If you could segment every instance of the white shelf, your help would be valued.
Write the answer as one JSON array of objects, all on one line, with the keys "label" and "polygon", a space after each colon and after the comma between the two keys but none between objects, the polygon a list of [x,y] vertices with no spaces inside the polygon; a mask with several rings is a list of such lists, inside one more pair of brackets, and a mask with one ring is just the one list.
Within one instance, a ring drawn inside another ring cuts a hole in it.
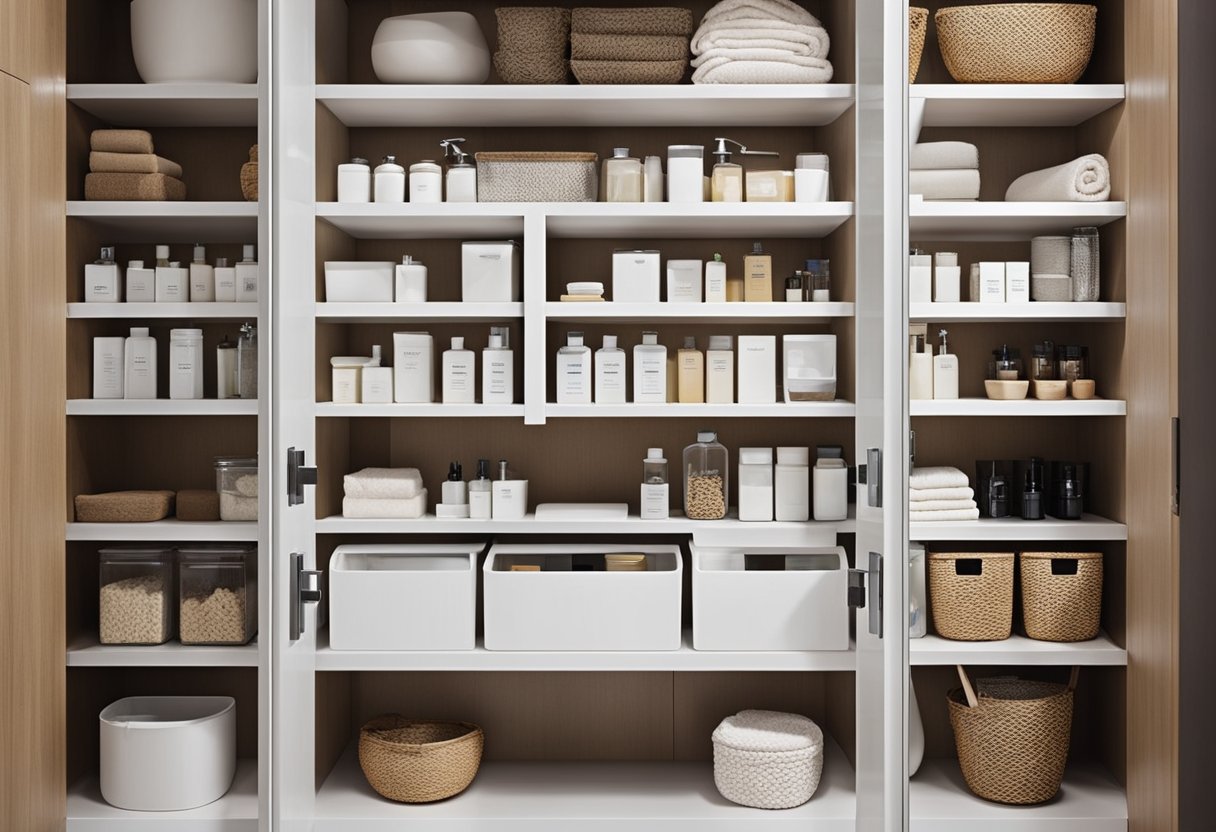
[{"label": "white shelf", "polygon": [[473,123],[486,128],[507,126],[548,127],[624,127],[659,126],[667,128],[691,126],[746,127],[821,126],[832,122],[852,106],[855,88],[849,84],[797,85],[482,85],[317,85],[316,96],[347,127],[438,127]]},{"label": "white shelf", "polygon": [[954,400],[914,400],[910,402],[910,415],[914,417],[923,416],[981,416],[985,417],[1066,416],[1076,417],[1089,416],[1126,416],[1126,401],[1096,398],[1087,400],[1068,399],[1055,401],[1041,400],[1030,398],[1008,401],[979,398],[962,398]]},{"label": "white shelf", "polygon": [[964,302],[960,303],[910,303],[910,319],[915,322],[978,322],[1031,321],[1118,321],[1126,318],[1126,303],[1100,302],[1041,302],[994,304]]},{"label": "white shelf", "polygon": [[1059,796],[1047,803],[1035,806],[1011,806],[984,800],[968,792],[956,759],[926,759],[910,784],[910,832],[1090,832],[1128,832],[1128,816],[1126,796],[1122,788],[1106,772],[1091,765],[1069,764]]},{"label": "white shelf", "polygon": [[782,302],[762,303],[677,303],[547,302],[544,307],[547,320],[567,322],[590,322],[609,320],[618,322],[713,323],[751,322],[776,323],[805,323],[823,319],[854,316],[853,303],[786,303]]},{"label": "white shelf", "polygon": [[714,239],[743,237],[752,238],[816,238],[828,236],[853,216],[853,202],[826,202],[822,203],[709,203],[687,204],[659,203],[572,203],[537,207],[545,211],[549,236],[560,238],[625,238],[629,239],[674,238]]},{"label": "white shelf", "polygon": [[203,319],[228,320],[252,320],[258,317],[258,303],[85,303],[67,303],[67,318],[74,319]]},{"label": "white shelf", "polygon": [[140,128],[163,127],[233,127],[256,126],[258,117],[258,84],[204,83],[178,83],[142,84],[67,84],[66,97],[69,102],[96,116],[111,126]]},{"label": "white shelf", "polygon": [[1075,126],[1123,102],[1125,95],[1123,84],[913,84],[909,89],[910,98],[925,98],[924,127],[1030,127]]},{"label": "white shelf", "polygon": [[184,645],[176,640],[159,645],[136,646],[118,645],[100,645],[94,636],[73,643],[67,650],[67,666],[72,667],[256,667],[258,663],[258,649],[256,641],[240,646]]},{"label": "white shelf", "polygon": [[942,240],[955,241],[978,240],[1025,240],[1037,235],[1066,233],[1077,226],[1103,226],[1126,216],[1126,202],[1010,202],[998,201],[976,202],[927,201],[915,196],[909,199],[909,230],[914,240]]},{"label": "white shelf", "polygon": [[437,322],[459,322],[471,320],[505,320],[524,317],[523,303],[426,302],[393,304],[377,303],[317,303],[315,316],[321,321],[333,323],[392,323],[400,321],[423,320]]},{"label": "white shelf", "polygon": [[143,201],[67,201],[67,217],[85,219],[105,232],[107,241],[123,243],[193,243],[202,238],[212,243],[253,243],[257,240],[258,202],[197,202],[183,201],[165,202]]},{"label": "white shelf", "polygon": [[378,404],[335,404],[331,402],[316,403],[316,417],[321,418],[505,418],[524,418],[525,407],[521,404],[498,405],[474,404],[404,404],[400,403]]},{"label": "white shelf", "polygon": [[506,832],[569,832],[573,830],[655,830],[753,832],[775,829],[854,832],[856,811],[855,776],[849,761],[834,740],[825,737],[825,761],[821,782],[813,799],[799,807],[776,812],[739,806],[721,797],[714,784],[712,762],[485,762],[466,793],[433,804],[401,805],[379,797],[367,783],[360,770],[355,747],[348,748],[317,793],[313,832],[355,832],[408,829],[414,832],[497,829]]},{"label": "white shelf", "polygon": [[233,399],[217,400],[212,399],[192,400],[153,399],[143,400],[95,399],[73,399],[67,401],[66,414],[71,416],[257,416],[258,402],[254,400]]},{"label": "white shelf", "polygon": [[545,408],[546,418],[853,418],[856,410],[855,403],[839,400],[831,402],[802,402],[766,404],[687,404],[673,403],[651,404],[566,404],[546,403]]},{"label": "white shelf", "polygon": [[1105,633],[1101,633],[1096,639],[1084,642],[1066,643],[1039,641],[1016,635],[1004,641],[988,642],[953,641],[934,635],[910,640],[911,665],[916,666],[949,665],[1070,666],[1074,665],[1095,666],[1127,666],[1127,652],[1113,643]]},{"label": "white shelf", "polygon": [[743,651],[713,652],[693,650],[691,632],[685,631],[681,649],[676,651],[488,651],[479,639],[476,649],[464,651],[343,651],[330,648],[326,631],[318,635],[316,666],[321,671],[496,671],[581,672],[714,671],[718,672],[817,671],[855,671],[856,664],[854,651]]},{"label": "white shelf", "polygon": [[217,801],[195,809],[170,812],[149,812],[124,810],[109,805],[102,799],[97,776],[92,774],[77,783],[68,790],[66,809],[66,832],[258,832],[258,762],[251,760],[239,760],[233,784],[229,791]]},{"label": "white shelf", "polygon": [[1127,541],[1127,525],[1096,516],[1087,514],[1079,520],[1058,520],[1050,517],[1037,521],[1028,521],[1017,518],[983,519],[972,521],[950,522],[913,522],[909,524],[910,539],[921,542],[954,541],[1003,541],[1026,542],[1034,541],[1051,542],[1078,541]]},{"label": "white shelf", "polygon": [[316,204],[316,215],[345,233],[359,239],[476,239],[517,238],[523,235],[525,207],[522,203],[442,203],[438,204],[386,203],[347,203],[327,202]]},{"label": "white shelf", "polygon": [[224,542],[250,542],[258,540],[258,522],[197,521],[191,522],[172,519],[146,523],[87,523],[69,522],[66,526],[66,541],[79,541],[179,542],[183,541]]}]

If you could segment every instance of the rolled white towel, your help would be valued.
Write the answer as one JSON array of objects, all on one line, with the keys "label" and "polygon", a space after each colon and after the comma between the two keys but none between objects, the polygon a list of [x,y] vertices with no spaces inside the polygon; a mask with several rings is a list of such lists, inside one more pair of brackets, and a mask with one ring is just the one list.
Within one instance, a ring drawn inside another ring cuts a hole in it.
[{"label": "rolled white towel", "polygon": [[942,488],[955,488],[966,487],[970,484],[967,475],[957,468],[946,466],[939,467],[915,467],[909,476],[909,486],[913,489],[924,490]]},{"label": "rolled white towel", "polygon": [[944,500],[929,500],[910,503],[910,512],[932,512],[977,509],[974,499],[960,499],[952,500],[946,499]]},{"label": "rolled white towel", "polygon": [[826,30],[816,26],[806,26],[761,19],[740,19],[709,24],[701,27],[693,36],[690,49],[695,56],[715,48],[741,49],[746,48],[767,48],[786,49],[795,53],[811,57],[826,58],[830,48],[830,39]]},{"label": "rolled white towel", "polygon": [[343,498],[343,517],[358,519],[417,519],[426,515],[427,503],[427,489],[422,489],[417,495],[408,499],[362,499],[347,497]]},{"label": "rolled white towel", "polygon": [[978,508],[941,511],[909,511],[909,522],[941,522],[978,520],[979,516]]},{"label": "rolled white towel", "polygon": [[920,194],[926,200],[975,200],[979,199],[981,182],[979,171],[974,169],[961,169],[957,170],[909,170],[909,194]]},{"label": "rolled white towel", "polygon": [[344,479],[344,493],[346,497],[358,499],[409,499],[415,497],[423,488],[423,482],[419,470],[415,468],[365,468],[358,472],[346,475]]},{"label": "rolled white towel", "polygon": [[910,502],[915,503],[943,500],[974,500],[974,490],[969,487],[956,487],[952,488],[940,488],[926,489],[910,488]]},{"label": "rolled white towel", "polygon": [[708,10],[702,19],[701,26],[713,22],[752,18],[770,19],[790,23],[817,27],[821,25],[818,19],[803,7],[789,0],[723,0]]},{"label": "rolled white towel", "polygon": [[1061,165],[1025,174],[1014,181],[1007,190],[1006,201],[1062,201],[1097,202],[1109,200],[1111,188],[1109,166],[1107,160],[1099,154],[1091,154]]},{"label": "rolled white towel", "polygon": [[940,142],[917,143],[912,146],[909,156],[909,166],[911,170],[978,169],[979,165],[977,145],[959,141],[938,141]]},{"label": "rolled white towel", "polygon": [[782,61],[770,60],[735,60],[725,57],[715,57],[698,67],[692,77],[693,83],[702,84],[818,84],[831,82],[833,71],[831,63],[825,60],[795,56],[790,53],[791,60]]}]

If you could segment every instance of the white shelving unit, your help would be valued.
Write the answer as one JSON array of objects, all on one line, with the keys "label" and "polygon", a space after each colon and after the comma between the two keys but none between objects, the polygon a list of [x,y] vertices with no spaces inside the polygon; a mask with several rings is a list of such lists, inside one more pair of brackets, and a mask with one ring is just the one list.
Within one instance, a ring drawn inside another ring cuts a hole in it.
[{"label": "white shelving unit", "polygon": [[983,518],[973,521],[949,522],[910,522],[909,527],[910,539],[924,542],[949,541],[1040,541],[1048,542],[1079,541],[1127,541],[1127,525],[1093,515],[1085,515],[1079,520],[1058,520],[1050,517],[1039,521],[1026,521],[1019,518]]},{"label": "white shelving unit", "polygon": [[184,645],[174,640],[160,645],[100,645],[95,638],[80,639],[68,647],[67,654],[67,667],[256,667],[258,663],[257,641],[238,646]]},{"label": "white shelving unit", "polygon": [[151,127],[234,127],[257,126],[258,88],[256,84],[207,83],[160,83],[156,84],[67,84],[66,100],[111,125],[145,129]]},{"label": "white shelving unit", "polygon": [[321,402],[316,405],[316,415],[320,418],[368,418],[377,417],[400,418],[523,418],[525,409],[523,404],[498,405],[490,404],[404,404],[400,403],[380,404],[335,404],[331,402]]},{"label": "white shelving unit", "polygon": [[711,418],[854,418],[856,410],[854,403],[839,400],[832,402],[780,402],[770,405],[736,404],[680,404],[676,403],[656,404],[563,404],[549,403],[545,405],[545,415],[549,418],[688,418],[696,417]]},{"label": "white shelving unit", "polygon": [[1126,304],[1111,302],[1088,302],[1068,303],[1045,302],[990,304],[965,302],[959,303],[933,303],[910,303],[910,317],[913,322],[948,323],[952,322],[975,323],[1055,321],[1062,322],[1121,321],[1126,318]]},{"label": "white shelving unit", "polygon": [[473,320],[505,320],[524,317],[524,303],[488,303],[428,302],[422,303],[382,304],[374,303],[317,303],[316,316],[319,322],[332,323],[394,323],[403,321],[458,322]]},{"label": "white shelving unit", "polygon": [[155,399],[141,400],[77,399],[67,401],[66,415],[71,416],[206,416],[210,417],[231,416],[256,416],[258,407],[257,400],[226,399],[222,400],[183,400]]},{"label": "white shelving unit", "polygon": [[250,542],[258,540],[258,524],[254,522],[216,521],[180,521],[173,518],[160,521],[145,523],[80,523],[74,522],[66,524],[66,540],[72,541],[182,542]]},{"label": "white shelving unit", "polygon": [[1078,125],[1122,103],[1125,97],[1124,84],[956,84],[912,84],[909,90],[910,99],[924,98],[924,127],[1069,127]]},{"label": "white shelving unit", "polygon": [[915,666],[955,665],[1064,666],[1127,666],[1127,652],[1113,643],[1104,632],[1091,641],[1071,643],[1040,641],[1017,635],[1003,641],[989,642],[954,641],[930,634],[922,638],[910,640],[911,664]]},{"label": "white shelving unit", "polygon": [[218,303],[67,303],[67,319],[131,319],[135,320],[168,319],[251,320],[258,318],[257,303]]},{"label": "white shelving unit", "polygon": [[107,232],[109,240],[119,243],[144,242],[153,239],[163,242],[194,242],[202,238],[211,243],[251,243],[257,240],[258,203],[254,202],[210,202],[68,201],[67,216],[88,221]]},{"label": "white shelving unit", "polygon": [[963,398],[954,400],[915,400],[910,403],[911,417],[923,416],[1038,417],[1126,416],[1127,408],[1125,401],[1101,399],[1079,400],[1070,399],[1055,401],[1038,400],[1031,398],[1009,401],[972,398]]},{"label": "white shelving unit", "polygon": [[910,200],[909,230],[912,240],[950,240],[955,241],[978,240],[1025,240],[1037,235],[1062,233],[1078,226],[1103,226],[1124,218],[1127,212],[1126,202],[969,202],[927,201],[913,196]]},{"label": "white shelving unit", "polygon": [[626,323],[662,322],[667,323],[805,323],[821,320],[853,317],[854,304],[843,302],[800,303],[680,303],[546,302],[545,307],[546,320],[565,322],[589,322],[608,321]]}]

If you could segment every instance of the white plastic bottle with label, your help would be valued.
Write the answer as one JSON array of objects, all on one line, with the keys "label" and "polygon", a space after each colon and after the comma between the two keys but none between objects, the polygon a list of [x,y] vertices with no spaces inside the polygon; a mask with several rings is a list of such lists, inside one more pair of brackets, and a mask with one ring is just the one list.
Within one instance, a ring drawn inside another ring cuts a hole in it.
[{"label": "white plastic bottle with label", "polygon": [[371,203],[372,191],[372,172],[367,160],[359,157],[353,157],[349,163],[343,163],[338,166],[337,181],[337,202],[342,203]]},{"label": "white plastic bottle with label", "polygon": [[383,158],[382,163],[375,168],[373,180],[374,182],[373,193],[374,203],[403,203],[405,199],[406,176],[404,167],[396,163],[396,156],[388,155]]},{"label": "white plastic bottle with label", "polygon": [[489,477],[489,460],[479,458],[476,478],[468,483],[468,491],[469,513],[470,518],[488,520],[492,515],[492,483]]},{"label": "white plastic bottle with label", "polygon": [[157,399],[157,352],[156,339],[150,336],[148,327],[132,327],[124,345],[124,399]]},{"label": "white plastic bottle with label", "polygon": [[398,403],[430,403],[434,401],[433,337],[427,332],[396,332],[394,336],[393,368],[394,372],[394,400]]},{"label": "white plastic bottle with label", "polygon": [[204,245],[195,245],[193,251],[193,259],[189,267],[190,291],[190,302],[216,302],[216,287],[213,267],[206,263],[206,254]]},{"label": "white plastic bottle with label", "polygon": [[513,376],[514,364],[513,351],[507,345],[504,334],[491,330],[487,348],[482,351],[482,403],[487,404],[514,404],[514,383]]},{"label": "white plastic bottle with label", "polygon": [[128,263],[125,277],[126,299],[127,303],[151,303],[156,301],[156,290],[155,269],[145,267],[143,260],[133,260]]},{"label": "white plastic bottle with label", "polygon": [[726,292],[727,272],[726,265],[720,253],[714,253],[714,259],[705,263],[705,282],[704,301],[708,303],[726,302]]},{"label": "white plastic bottle with label", "polygon": [[411,165],[409,175],[409,202],[414,203],[442,203],[442,168],[432,160],[425,160]]},{"label": "white plastic bottle with label", "polygon": [[442,354],[442,402],[446,404],[468,404],[475,403],[476,397],[475,372],[475,355],[472,351],[464,349],[464,337],[451,337],[451,348]]},{"label": "white plastic bottle with label", "polygon": [[169,261],[169,247],[164,245],[157,245],[156,250],[157,262],[155,272],[155,299],[157,303],[183,303],[188,301],[189,295],[189,284],[188,271],[180,266],[179,261]]},{"label": "white plastic bottle with label", "polygon": [[735,358],[731,336],[725,335],[710,336],[706,359],[706,402],[711,404],[734,403],[735,399],[734,379],[735,375]]},{"label": "white plastic bottle with label", "polygon": [[557,404],[586,404],[592,402],[592,358],[590,348],[584,345],[583,332],[570,332],[567,337],[567,344],[559,349],[557,357]]},{"label": "white plastic bottle with label", "polygon": [[236,301],[254,303],[258,302],[259,276],[259,267],[255,257],[255,245],[244,245],[242,260],[235,265],[236,286]]},{"label": "white plastic bottle with label", "polygon": [[926,347],[927,329],[924,324],[912,324],[910,328],[909,359],[909,399],[914,400],[927,400],[933,398],[933,355]]},{"label": "white plastic bottle with label", "polygon": [[476,168],[462,148],[463,138],[444,139],[439,143],[445,150],[445,158],[453,159],[448,168],[445,181],[445,201],[451,203],[475,203],[477,199],[477,175]]},{"label": "white plastic bottle with label", "polygon": [[214,269],[215,291],[215,302],[236,302],[236,271],[235,266],[230,266],[228,258],[218,257]]},{"label": "white plastic bottle with label", "polygon": [[643,463],[643,479],[640,488],[640,518],[648,520],[665,520],[670,516],[668,463],[664,456],[662,448],[649,448]]},{"label": "white plastic bottle with label", "polygon": [[933,399],[959,399],[959,368],[957,356],[949,353],[947,339],[948,333],[944,329],[939,332],[940,342],[938,354],[933,357]]},{"label": "white plastic bottle with label", "polygon": [[642,344],[634,346],[633,403],[643,403],[658,404],[667,402],[668,384],[667,351],[666,347],[658,343],[658,334],[654,332],[643,332]]},{"label": "white plastic bottle with label", "polygon": [[774,470],[775,520],[798,522],[807,521],[810,516],[810,487],[809,447],[778,447],[776,454],[776,465]]},{"label": "white plastic bottle with label", "polygon": [[201,329],[171,329],[170,334],[169,357],[169,399],[193,400],[202,399],[204,391],[203,378],[203,334]]},{"label": "white plastic bottle with label", "polygon": [[594,390],[596,404],[620,404],[626,402],[626,355],[623,349],[619,349],[617,335],[604,335],[602,348],[595,352],[595,381]]},{"label": "white plastic bottle with label", "polygon": [[124,399],[124,339],[120,337],[93,337],[93,376],[92,399]]},{"label": "white plastic bottle with label", "polygon": [[394,294],[395,303],[422,303],[427,301],[427,286],[428,272],[427,267],[409,255],[403,255],[402,262],[395,267]]},{"label": "white plastic bottle with label", "polygon": [[102,246],[98,260],[85,266],[85,284],[84,301],[91,303],[111,303],[122,302],[124,286],[121,268],[115,260],[114,250],[113,246]]}]

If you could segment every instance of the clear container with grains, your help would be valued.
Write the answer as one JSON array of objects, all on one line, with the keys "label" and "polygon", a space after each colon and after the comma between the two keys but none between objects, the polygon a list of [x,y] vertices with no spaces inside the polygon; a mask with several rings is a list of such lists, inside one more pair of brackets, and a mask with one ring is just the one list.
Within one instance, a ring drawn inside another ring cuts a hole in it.
[{"label": "clear container with grains", "polygon": [[127,645],[154,645],[164,643],[173,636],[174,581],[173,577],[174,557],[172,548],[157,547],[153,548],[107,548],[99,551],[99,643],[104,644]]},{"label": "clear container with grains", "polygon": [[184,548],[179,551],[179,591],[180,595],[179,636],[182,643],[196,645],[245,644],[255,635],[257,616],[256,548],[239,546]]},{"label": "clear container with grains", "polygon": [[258,517],[258,462],[256,457],[220,457],[215,460],[217,487],[220,497],[220,518],[224,521],[256,521]]},{"label": "clear container with grains", "polygon": [[725,518],[727,511],[728,477],[729,458],[727,449],[717,441],[717,434],[713,431],[700,431],[697,435],[697,442],[684,448],[683,457],[685,492],[684,508],[687,518],[698,520],[713,520]]}]

